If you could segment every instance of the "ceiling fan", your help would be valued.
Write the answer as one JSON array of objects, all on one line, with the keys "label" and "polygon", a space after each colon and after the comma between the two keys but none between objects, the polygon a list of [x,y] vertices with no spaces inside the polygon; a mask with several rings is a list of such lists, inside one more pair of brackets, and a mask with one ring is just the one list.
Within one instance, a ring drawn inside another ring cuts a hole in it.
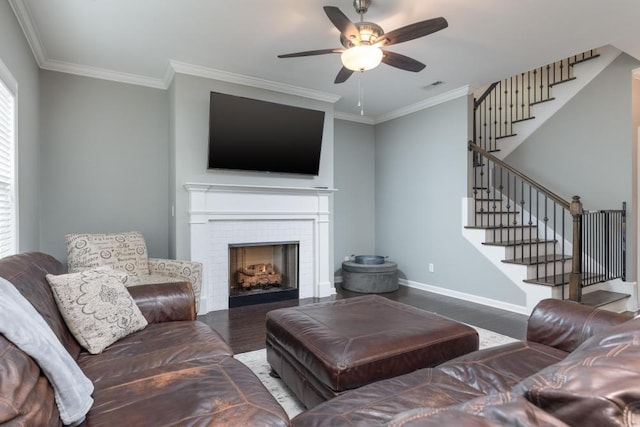
[{"label": "ceiling fan", "polygon": [[328,18],[340,32],[340,41],[344,48],[323,49],[278,55],[279,58],[288,58],[319,55],[335,53],[341,53],[343,66],[336,76],[334,83],[343,83],[356,71],[364,71],[374,68],[382,62],[388,65],[407,71],[418,72],[425,68],[425,64],[406,56],[383,49],[389,46],[419,38],[441,30],[448,26],[446,19],[442,17],[435,18],[414,23],[397,29],[386,34],[378,24],[364,21],[364,15],[371,4],[371,0],[354,0],[353,5],[356,11],[360,16],[360,22],[353,23],[339,8],[331,6],[324,6],[323,8]]}]

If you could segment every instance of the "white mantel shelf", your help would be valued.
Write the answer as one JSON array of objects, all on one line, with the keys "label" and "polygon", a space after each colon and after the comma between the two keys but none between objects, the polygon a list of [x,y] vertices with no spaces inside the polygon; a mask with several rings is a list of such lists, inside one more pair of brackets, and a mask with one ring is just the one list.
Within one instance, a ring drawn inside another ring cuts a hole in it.
[{"label": "white mantel shelf", "polygon": [[296,194],[305,193],[332,193],[338,191],[337,189],[332,189],[325,187],[306,187],[272,186],[245,185],[231,184],[194,183],[193,183],[185,183],[184,186],[188,191],[203,191],[201,192],[214,191],[243,192],[247,192],[251,193],[255,192],[286,193]]},{"label": "white mantel shelf", "polygon": [[185,183],[184,187],[189,194],[189,214],[191,259],[204,263],[203,287],[199,314],[228,308],[229,281],[228,258],[228,244],[266,241],[270,242],[287,241],[300,241],[300,267],[299,282],[300,298],[325,297],[336,293],[333,284],[333,267],[330,255],[331,230],[330,197],[336,190],[331,188],[266,186],[199,183]]}]

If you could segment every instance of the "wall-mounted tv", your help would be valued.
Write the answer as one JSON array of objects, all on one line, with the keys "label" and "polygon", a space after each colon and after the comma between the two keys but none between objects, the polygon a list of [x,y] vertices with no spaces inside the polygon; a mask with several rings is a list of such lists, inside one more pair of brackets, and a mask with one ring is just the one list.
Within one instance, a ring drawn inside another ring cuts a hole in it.
[{"label": "wall-mounted tv", "polygon": [[325,113],[321,111],[297,107],[214,92],[211,92],[210,99],[209,141],[208,169],[222,169],[318,175]]}]

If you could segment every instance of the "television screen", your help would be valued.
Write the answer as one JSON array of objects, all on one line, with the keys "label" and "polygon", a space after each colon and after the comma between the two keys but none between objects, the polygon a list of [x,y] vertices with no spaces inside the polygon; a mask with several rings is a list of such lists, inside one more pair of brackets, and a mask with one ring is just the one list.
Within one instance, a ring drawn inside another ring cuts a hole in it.
[{"label": "television screen", "polygon": [[225,169],[318,175],[325,113],[320,111],[212,92],[210,99],[209,144],[208,169]]}]

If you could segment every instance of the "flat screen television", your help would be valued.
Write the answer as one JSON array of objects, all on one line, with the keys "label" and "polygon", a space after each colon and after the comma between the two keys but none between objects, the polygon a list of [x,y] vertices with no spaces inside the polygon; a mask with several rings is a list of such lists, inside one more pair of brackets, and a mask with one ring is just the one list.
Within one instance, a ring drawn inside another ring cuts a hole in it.
[{"label": "flat screen television", "polygon": [[210,101],[208,169],[220,169],[318,175],[325,113],[321,111],[297,107],[214,92],[211,92]]}]

